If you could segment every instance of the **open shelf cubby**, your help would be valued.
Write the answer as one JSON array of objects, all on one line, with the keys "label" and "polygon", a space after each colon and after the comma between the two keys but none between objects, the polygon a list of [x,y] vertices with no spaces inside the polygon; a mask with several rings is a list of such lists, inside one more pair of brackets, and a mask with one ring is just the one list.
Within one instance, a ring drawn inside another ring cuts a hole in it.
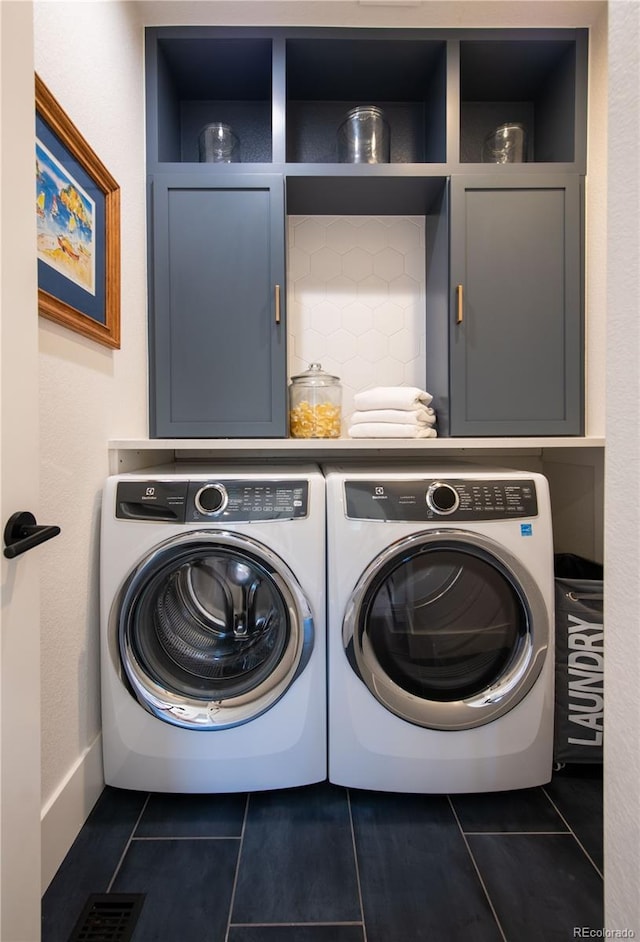
[{"label": "open shelf cubby", "polygon": [[527,141],[524,157],[525,162],[558,162],[571,163],[576,160],[576,42],[572,39],[508,39],[500,40],[473,39],[460,41],[460,162],[465,163],[481,163],[484,139],[502,124],[518,122],[524,125]]},{"label": "open shelf cubby", "polygon": [[[230,126],[239,139],[241,163],[259,163],[272,161],[272,42],[270,38],[192,36],[158,38],[156,49],[157,61],[157,96],[149,118],[150,136],[148,143],[150,158],[162,163],[199,163],[198,139],[201,129],[208,123],[221,122]],[[157,126],[153,135],[154,118]]]},{"label": "open shelf cubby", "polygon": [[287,97],[286,110],[286,160],[293,163],[334,163],[338,162],[337,131],[347,112],[355,106],[374,105],[382,109],[390,129],[390,163],[444,163],[446,159],[446,42],[439,40],[387,37],[381,39],[363,38],[290,38],[286,44]]}]

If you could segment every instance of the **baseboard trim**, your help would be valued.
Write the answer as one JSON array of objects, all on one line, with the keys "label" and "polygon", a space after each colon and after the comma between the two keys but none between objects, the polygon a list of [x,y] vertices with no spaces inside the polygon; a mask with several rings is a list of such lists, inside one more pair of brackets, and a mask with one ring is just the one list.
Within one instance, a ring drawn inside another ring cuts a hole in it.
[{"label": "baseboard trim", "polygon": [[46,890],[104,788],[104,778],[102,760],[102,739],[100,734],[85,751],[41,811],[41,837],[42,847],[41,870],[42,894]]}]

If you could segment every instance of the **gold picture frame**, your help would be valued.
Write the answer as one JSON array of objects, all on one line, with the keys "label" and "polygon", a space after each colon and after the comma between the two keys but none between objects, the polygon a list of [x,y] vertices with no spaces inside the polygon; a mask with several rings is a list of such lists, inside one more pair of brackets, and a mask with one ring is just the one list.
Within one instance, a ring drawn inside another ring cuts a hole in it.
[{"label": "gold picture frame", "polygon": [[41,79],[35,75],[36,143],[36,203],[38,234],[38,313],[110,348],[120,348],[120,250],[120,189],[116,182]]}]

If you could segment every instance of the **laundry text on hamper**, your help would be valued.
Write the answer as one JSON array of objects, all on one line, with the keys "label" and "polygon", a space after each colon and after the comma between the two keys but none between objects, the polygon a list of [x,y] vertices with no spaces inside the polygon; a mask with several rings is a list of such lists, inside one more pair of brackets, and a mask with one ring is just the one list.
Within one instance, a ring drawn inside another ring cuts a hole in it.
[{"label": "laundry text on hamper", "polygon": [[604,659],[603,644],[604,636],[603,625],[588,622],[569,614],[568,662],[569,686],[569,721],[591,732],[587,738],[569,738],[569,742],[573,744],[601,746],[603,739],[604,698],[603,680]]}]

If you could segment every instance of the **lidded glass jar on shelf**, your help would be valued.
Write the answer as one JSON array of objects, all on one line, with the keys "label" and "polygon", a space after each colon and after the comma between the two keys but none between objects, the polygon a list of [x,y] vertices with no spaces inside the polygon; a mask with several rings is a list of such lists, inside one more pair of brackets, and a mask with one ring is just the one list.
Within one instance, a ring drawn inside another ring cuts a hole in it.
[{"label": "lidded glass jar on shelf", "polygon": [[229,163],[240,162],[240,142],[233,130],[229,125],[219,122],[215,122],[205,125],[200,131],[198,140],[199,152],[200,162]]},{"label": "lidded glass jar on shelf", "polygon": [[389,127],[382,109],[374,105],[356,106],[348,111],[338,129],[338,162],[374,164],[390,162],[390,136]]},{"label": "lidded glass jar on shelf", "polygon": [[342,391],[339,378],[323,371],[320,363],[311,363],[307,370],[291,378],[289,389],[289,429],[291,438],[317,438],[321,439],[340,438],[341,432],[341,407]]}]

